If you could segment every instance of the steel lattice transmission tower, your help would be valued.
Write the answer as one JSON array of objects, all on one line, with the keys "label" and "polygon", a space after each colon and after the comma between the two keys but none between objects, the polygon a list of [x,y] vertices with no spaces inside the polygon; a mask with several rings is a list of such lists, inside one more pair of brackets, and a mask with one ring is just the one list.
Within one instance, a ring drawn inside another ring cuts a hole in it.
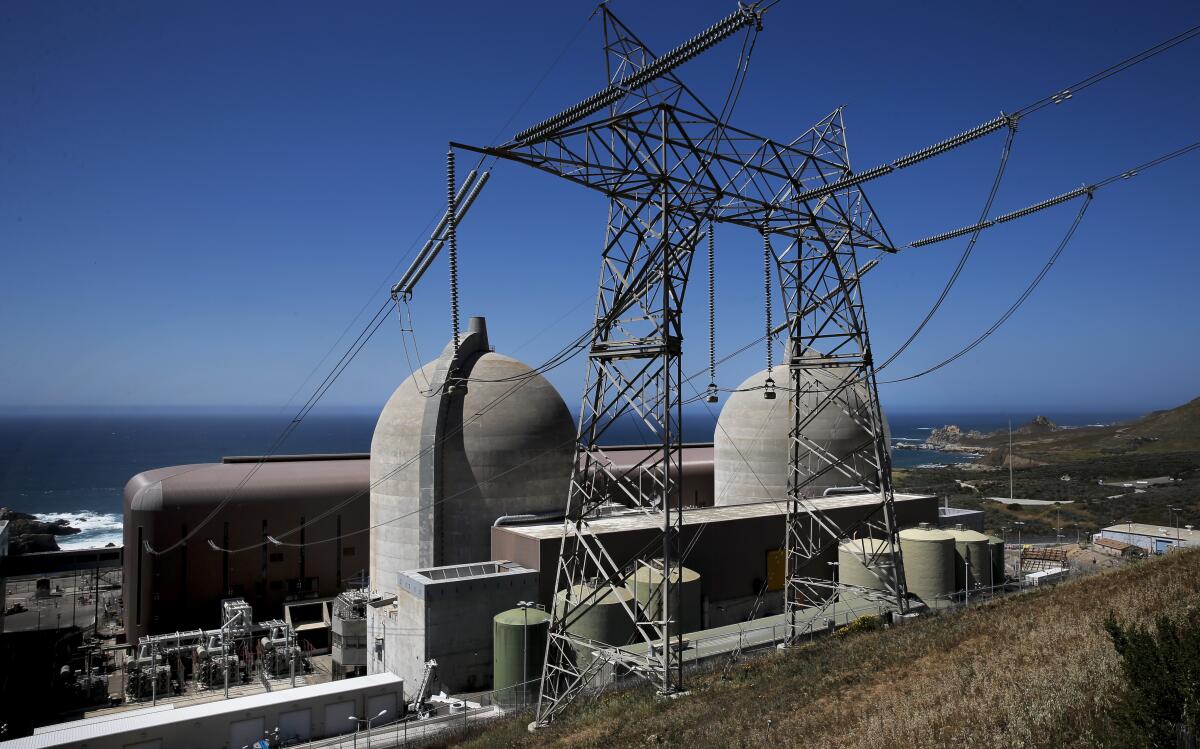
[{"label": "steel lattice transmission tower", "polygon": [[[872,370],[856,252],[863,249],[893,251],[859,188],[850,185],[811,201],[797,199],[805,192],[831,184],[850,173],[839,110],[790,143],[774,141],[728,125],[728,111],[717,113],[705,106],[673,72],[678,66],[739,31],[753,36],[761,28],[762,14],[755,6],[744,6],[676,48],[657,57],[602,4],[608,87],[494,148],[451,145],[534,167],[606,194],[609,200],[608,226],[602,251],[598,298],[578,430],[578,457],[571,482],[555,587],[560,603],[554,607],[537,717],[539,723],[550,721],[605,668],[640,675],[669,695],[682,686],[681,632],[669,625],[680,601],[671,574],[662,574],[661,609],[655,619],[617,593],[637,566],[651,564],[669,571],[679,564],[682,499],[679,489],[683,385],[681,366],[682,308],[695,249],[712,222],[740,225],[763,235],[773,254],[779,294],[784,300],[788,320],[775,331],[789,334],[792,372],[789,399],[795,412],[788,521],[788,609],[828,602],[838,589],[808,572],[808,561],[862,526],[836,527],[804,493],[808,481],[833,469],[879,493],[880,502],[863,521],[895,542],[888,457]],[[654,519],[661,533],[633,558],[616,558],[591,530],[615,486],[621,503]],[[827,407],[846,411],[871,435],[851,461],[832,456],[806,436],[811,414]],[[635,469],[640,480],[628,483],[615,474],[601,444],[614,425],[629,418],[641,423],[658,446]],[[643,648],[595,641],[574,634],[572,625],[604,601],[623,607]],[[846,368],[840,386],[813,388],[811,370],[834,361]],[[855,399],[848,392],[866,382],[866,397]],[[903,572],[895,589],[896,600],[903,600]],[[825,353],[824,364],[804,352]]]}]

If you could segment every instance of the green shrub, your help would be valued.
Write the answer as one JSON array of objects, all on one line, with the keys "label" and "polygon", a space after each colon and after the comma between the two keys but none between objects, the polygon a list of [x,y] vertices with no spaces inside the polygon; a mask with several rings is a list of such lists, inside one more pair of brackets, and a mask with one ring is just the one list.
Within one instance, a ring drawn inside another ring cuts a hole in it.
[{"label": "green shrub", "polygon": [[1193,607],[1178,623],[1165,616],[1158,616],[1154,627],[1122,626],[1111,614],[1104,624],[1120,657],[1125,686],[1124,696],[1116,706],[1113,717],[1122,735],[1118,744],[1124,746],[1175,747],[1181,734],[1196,734],[1200,726],[1200,607]]}]

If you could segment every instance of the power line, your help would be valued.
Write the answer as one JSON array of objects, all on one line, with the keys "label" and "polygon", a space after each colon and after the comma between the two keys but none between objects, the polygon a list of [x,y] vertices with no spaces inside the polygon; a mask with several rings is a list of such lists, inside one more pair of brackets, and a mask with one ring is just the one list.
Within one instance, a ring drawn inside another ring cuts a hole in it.
[{"label": "power line", "polygon": [[[307,415],[336,381],[339,376],[373,336],[387,316],[385,312],[391,301],[385,301],[323,381],[317,387],[296,416],[288,423],[247,476],[198,524],[178,541],[161,550],[154,550],[147,541],[144,545],[147,552],[157,555],[174,550],[187,542],[220,512],[257,472],[263,463],[278,451]],[[288,400],[289,405],[362,315],[372,298],[388,285],[387,277],[371,295]],[[514,110],[493,140],[507,127],[557,65],[591,20],[589,16],[562,50],[552,61],[527,96]],[[425,228],[393,266],[386,276],[393,276],[436,221],[436,217],[427,223]],[[480,164],[486,157],[481,157]]]},{"label": "power line", "polygon": [[[937,298],[922,320],[902,345],[877,367],[878,370],[885,368],[905,351],[921,333],[940,308],[965,267],[976,245],[981,229],[974,232],[967,244],[954,270]],[[1003,148],[998,168],[980,216],[980,222],[984,221],[990,213],[1005,173],[1016,131],[1015,126],[1010,126]]]},{"label": "power line", "polygon": [[1174,47],[1200,35],[1200,25],[1188,30],[1093,74],[1073,85],[1059,90],[1050,95],[1018,109],[1012,116],[1004,114],[964,132],[901,158],[866,170],[847,174],[832,183],[804,191],[797,195],[796,199],[802,201],[812,201],[853,186],[859,185],[947,152],[992,133],[1024,116],[1034,113],[1050,104],[1062,103],[1072,98],[1074,93],[1085,89],[1112,76],[1125,71]]},{"label": "power line", "polygon": [[959,351],[935,365],[908,376],[885,381],[884,384],[894,384],[919,378],[945,367],[968,353],[979,345],[998,329],[1021,307],[1049,272],[1074,235],[1091,203],[1093,193],[1087,192],[1088,199],[1083,203],[1066,234],[1057,246],[1046,263],[1017,299],[988,329]]}]

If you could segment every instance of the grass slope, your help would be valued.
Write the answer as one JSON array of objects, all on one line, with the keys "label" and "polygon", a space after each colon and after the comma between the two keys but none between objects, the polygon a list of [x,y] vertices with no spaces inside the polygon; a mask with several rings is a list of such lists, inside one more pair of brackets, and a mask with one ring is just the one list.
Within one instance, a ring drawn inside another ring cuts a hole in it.
[{"label": "grass slope", "polygon": [[[1173,409],[1153,412],[1132,423],[1104,427],[1049,431],[1029,425],[1014,433],[1013,453],[1017,459],[1017,466],[1028,460],[1046,463],[1134,453],[1162,453],[1200,451],[1200,397]],[[1007,455],[1007,434],[998,432],[983,439],[967,442],[992,447],[993,451],[983,462],[994,465],[1003,465]]]},{"label": "grass slope", "polygon": [[1200,599],[1200,552],[1186,552],[960,612],[925,618],[890,630],[853,633],[737,665],[728,682],[715,674],[693,677],[690,697],[662,701],[643,689],[613,694],[590,704],[579,703],[558,723],[533,735],[526,733],[527,716],[498,722],[460,744],[471,749],[502,747],[763,747],[942,747],[987,746],[1020,747],[1106,746],[1113,741],[1109,712],[1122,690],[1118,658],[1101,624],[1110,611],[1124,622],[1148,623],[1161,612],[1176,617]]}]

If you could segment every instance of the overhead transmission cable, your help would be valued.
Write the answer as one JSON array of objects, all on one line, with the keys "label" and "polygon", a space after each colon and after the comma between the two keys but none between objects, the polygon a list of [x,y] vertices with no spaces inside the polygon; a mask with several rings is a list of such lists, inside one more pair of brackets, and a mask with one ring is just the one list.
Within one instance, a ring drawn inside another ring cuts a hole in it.
[{"label": "overhead transmission cable", "polygon": [[1088,191],[1088,199],[1081,204],[1078,212],[1068,230],[1045,264],[1016,300],[992,325],[965,347],[938,363],[914,374],[899,378],[884,381],[884,384],[894,384],[919,378],[945,367],[968,353],[979,345],[1004,324],[1023,304],[1046,276],[1067,246],[1078,228],[1092,200],[1092,192]]},{"label": "overhead transmission cable", "polygon": [[165,554],[185,544],[210,522],[236,497],[238,493],[277,452],[313,409],[388,318],[387,310],[391,303],[389,299],[377,312],[289,423],[274,440],[266,453],[255,462],[251,469],[201,520],[179,539],[162,549],[155,550],[147,540],[143,542],[144,551],[157,555]]},{"label": "overhead transmission cable", "polygon": [[[262,465],[274,456],[311,410],[330,388],[349,364],[360,352],[386,319],[390,300],[382,304],[327,376],[317,387],[296,416],[286,425],[251,471],[197,524],[179,540],[157,551],[147,541],[143,545],[145,551],[158,556],[180,547],[193,537],[219,513],[253,477]],[[286,403],[291,403],[304,385],[315,373],[352,328],[370,303],[370,298],[388,285],[388,277],[393,277],[403,263],[417,247],[423,236],[427,235],[437,218],[431,220],[394,265],[376,291],[371,294],[338,337],[305,378]],[[576,41],[595,15],[594,13],[588,17],[549,65],[524,99],[517,106],[494,137],[495,141],[532,97]],[[485,160],[486,156],[481,156],[480,165]]]},{"label": "overhead transmission cable", "polygon": [[1200,35],[1200,24],[1089,76],[1071,86],[1057,90],[1052,94],[1018,109],[1011,115],[1001,114],[995,118],[952,137],[890,162],[865,170],[848,174],[831,183],[804,191],[795,197],[800,201],[811,201],[853,186],[859,185],[942,154],[983,137],[1004,127],[1016,119],[1035,113],[1050,104],[1062,103],[1072,98],[1074,94],[1110,77],[1129,69]]},{"label": "overhead transmission cable", "polygon": [[[1121,180],[1127,180],[1156,166],[1200,149],[1200,141],[1198,141],[1092,184],[1007,214],[986,225],[988,226],[1028,215],[1068,201],[1080,196],[1086,196],[1087,200],[1081,206],[1072,224],[1043,267],[1013,304],[985,331],[966,346],[937,364],[911,375],[884,381],[883,384],[891,384],[913,380],[938,370],[954,362],[978,346],[1005,323],[1025,302],[1049,272],[1073,237],[1097,190]],[[924,243],[941,241],[937,235]]]},{"label": "overhead transmission cable", "polygon": [[[1150,169],[1200,149],[1200,140],[1123,171],[1111,175],[1103,179],[1060,195],[1002,215],[996,219],[984,223],[982,228],[989,228],[997,224],[1024,217],[1063,203],[1080,196],[1093,194],[1100,189],[1116,182],[1128,180]],[[976,224],[953,232],[947,232],[916,242],[911,243],[908,247],[919,247],[972,232],[980,225]],[[744,353],[763,341],[766,336],[761,335],[745,343],[733,351],[717,359],[717,364],[722,364]],[[701,369],[684,378],[683,382],[689,382],[706,373],[708,369]],[[889,380],[882,383],[889,384],[898,380]],[[737,392],[737,390],[724,390],[724,392]],[[908,381],[909,376],[898,381]],[[878,366],[875,371],[879,371],[884,367]],[[772,331],[773,336],[781,331]]]},{"label": "overhead transmission cable", "polygon": [[[982,227],[973,233],[948,280],[937,298],[924,317],[900,347],[878,366],[876,370],[885,368],[908,348],[922,332],[941,307],[966,265],[978,240]],[[990,214],[1005,173],[1016,131],[1015,122],[1011,124],[1002,150],[999,164],[980,216],[980,222],[985,221]]]}]

